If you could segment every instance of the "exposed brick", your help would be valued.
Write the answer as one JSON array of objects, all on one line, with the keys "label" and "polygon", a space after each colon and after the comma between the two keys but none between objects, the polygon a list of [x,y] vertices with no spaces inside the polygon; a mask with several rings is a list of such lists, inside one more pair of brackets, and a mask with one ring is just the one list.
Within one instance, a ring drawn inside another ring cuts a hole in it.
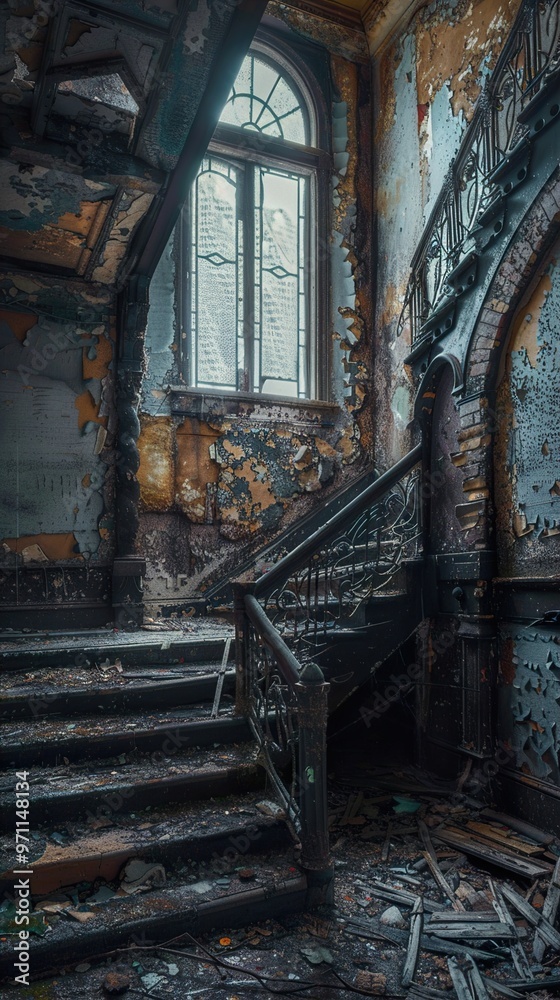
[{"label": "exposed brick", "polygon": [[492,352],[487,348],[480,348],[477,346],[472,355],[472,364],[483,364],[486,366],[490,356]]},{"label": "exposed brick", "polygon": [[476,398],[463,401],[459,400],[458,404],[461,417],[465,414],[469,414],[478,412],[484,400],[483,396]]},{"label": "exposed brick", "polygon": [[491,302],[485,308],[483,314],[483,322],[485,327],[491,328],[495,328],[501,323],[501,314],[495,311]]},{"label": "exposed brick", "polygon": [[485,422],[478,422],[470,427],[464,429],[459,432],[458,437],[459,442],[470,439],[474,437],[481,437],[487,431],[487,426]]},{"label": "exposed brick", "polygon": [[465,429],[474,425],[480,422],[480,412],[475,412],[462,415],[460,419],[461,427]]},{"label": "exposed brick", "polygon": [[478,362],[472,366],[471,371],[471,375],[474,377],[485,374],[487,369],[487,365],[482,362]]},{"label": "exposed brick", "polygon": [[486,348],[490,350],[495,346],[496,342],[496,336],[488,337],[482,335],[477,338],[476,343],[476,349],[477,351],[481,349]]},{"label": "exposed brick", "polygon": [[541,201],[541,205],[544,212],[549,220],[553,220],[558,214],[560,210],[560,206],[555,196],[555,192],[551,191],[544,195]]}]

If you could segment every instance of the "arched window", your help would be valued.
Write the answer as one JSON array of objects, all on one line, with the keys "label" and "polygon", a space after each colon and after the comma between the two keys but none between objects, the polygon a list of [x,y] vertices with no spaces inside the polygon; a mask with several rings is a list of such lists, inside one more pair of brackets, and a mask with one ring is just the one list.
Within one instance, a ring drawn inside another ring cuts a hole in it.
[{"label": "arched window", "polygon": [[318,396],[317,361],[318,302],[320,290],[318,240],[318,177],[326,157],[317,147],[317,123],[311,96],[294,69],[262,47],[247,54],[223,110],[215,135],[193,186],[184,229],[186,252],[185,287],[187,354],[186,378],[190,386],[218,392],[241,391],[304,398]]}]

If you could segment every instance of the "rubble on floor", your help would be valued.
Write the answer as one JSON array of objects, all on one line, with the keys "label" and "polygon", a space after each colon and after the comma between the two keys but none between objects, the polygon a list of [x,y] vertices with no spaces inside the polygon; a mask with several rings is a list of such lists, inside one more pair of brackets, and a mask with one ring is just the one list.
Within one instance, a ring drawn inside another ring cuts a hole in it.
[{"label": "rubble on floor", "polygon": [[[59,975],[18,993],[21,998],[97,997],[126,994],[156,998],[244,998],[292,995],[311,998],[370,996],[471,1000],[529,996],[541,1000],[560,993],[560,839],[496,811],[447,783],[415,771],[366,767],[336,774],[330,792],[330,832],[336,880],[335,908],[246,922],[244,927],[223,926],[203,935],[171,934],[166,942],[150,943],[150,928],[123,949],[61,969]],[[185,859],[163,867],[129,863],[116,881],[79,889],[74,912],[110,914],[117,894],[124,895],[123,881],[139,882],[133,898],[140,908],[153,892],[180,893],[187,871],[190,890],[202,900],[226,894],[233,883],[248,891],[263,878],[297,874],[297,858],[289,847],[287,853],[189,864]],[[36,900],[35,911],[51,926],[70,919],[71,894],[67,889],[45,901]],[[88,920],[77,931],[88,934]]]}]

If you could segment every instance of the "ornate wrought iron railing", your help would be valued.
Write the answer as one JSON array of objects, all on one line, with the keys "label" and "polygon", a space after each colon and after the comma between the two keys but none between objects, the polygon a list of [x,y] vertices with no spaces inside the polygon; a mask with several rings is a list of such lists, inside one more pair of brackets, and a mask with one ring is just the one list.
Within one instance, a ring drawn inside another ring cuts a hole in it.
[{"label": "ornate wrought iron railing", "polygon": [[326,734],[328,685],[313,658],[314,649],[338,627],[353,623],[371,597],[398,587],[398,578],[404,561],[418,556],[421,548],[421,510],[420,465],[423,446],[419,445],[252,585],[236,584],[237,678],[237,709],[248,717],[259,746],[260,759],[302,845],[302,865],[319,880],[329,871],[326,796]]},{"label": "ornate wrought iron railing", "polygon": [[494,70],[478,100],[472,119],[427,224],[411,265],[411,274],[399,323],[399,333],[410,324],[413,344],[429,334],[437,336],[451,328],[454,299],[476,281],[476,256],[503,230],[507,197],[527,176],[531,151],[530,139],[544,128],[559,112],[558,87],[560,76],[560,0],[523,0],[515,23]]}]

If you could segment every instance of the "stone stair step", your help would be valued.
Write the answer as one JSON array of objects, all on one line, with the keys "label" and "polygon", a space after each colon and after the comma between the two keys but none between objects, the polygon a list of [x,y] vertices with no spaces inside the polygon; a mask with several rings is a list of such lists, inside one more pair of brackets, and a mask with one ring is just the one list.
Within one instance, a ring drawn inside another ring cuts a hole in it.
[{"label": "stone stair step", "polygon": [[[132,712],[145,708],[150,709],[191,704],[198,701],[213,700],[216,687],[219,662],[202,664],[180,664],[177,668],[146,665],[133,670],[125,668],[120,672],[112,670],[105,676],[97,669],[58,668],[43,668],[23,674],[13,673],[4,676],[0,684],[0,720],[31,719],[57,715],[74,716],[92,713]],[[228,669],[224,678],[224,695],[232,695],[235,689],[235,671]]]},{"label": "stone stair step", "polygon": [[[127,755],[124,764],[116,758],[95,759],[56,767],[33,767],[29,774],[30,825],[32,830],[44,825],[91,817],[101,819],[127,814],[151,806],[157,807],[249,791],[263,786],[265,773],[256,763],[256,746],[251,742],[208,747],[204,749],[184,749],[176,732],[170,731],[155,753]],[[15,817],[15,774],[12,768],[0,775],[0,831],[13,832]]]},{"label": "stone stair step", "polygon": [[[128,633],[105,630],[98,632],[70,632],[65,635],[27,634],[17,635],[4,632],[0,633],[0,670],[29,670],[35,667],[55,667],[103,663],[108,660],[111,664],[118,658],[124,666],[133,666],[221,660],[226,639],[233,636],[233,627],[226,622],[206,621],[206,629],[201,626],[191,633],[175,631],[140,632]],[[234,657],[233,643],[229,659]]]},{"label": "stone stair step", "polygon": [[[100,879],[110,882],[118,877],[127,860],[134,857],[166,866],[180,861],[191,863],[212,859],[225,869],[233,863],[243,864],[246,852],[284,850],[291,842],[291,835],[285,823],[263,815],[255,806],[262,795],[253,794],[192,803],[187,810],[177,807],[144,810],[135,815],[118,818],[97,830],[96,824],[69,822],[65,827],[43,831],[38,840],[30,840],[29,866],[33,873],[30,877],[30,888],[34,898],[45,897],[66,887]],[[0,836],[0,892],[10,893],[17,878],[15,873],[13,834]]]},{"label": "stone stair step", "polygon": [[[82,924],[69,915],[50,918],[52,931],[43,937],[30,935],[31,974],[34,978],[75,963],[77,954],[82,961],[135,945],[164,943],[187,932],[195,936],[221,926],[229,929],[299,911],[306,907],[307,881],[294,864],[291,850],[281,853],[276,850],[270,855],[247,854],[243,858],[242,867],[251,869],[255,875],[251,882],[243,882],[233,866],[227,886],[218,883],[221,879],[202,865],[187,878],[185,874],[169,873],[165,887],[129,896],[117,896],[104,903],[83,904],[93,916]],[[7,934],[0,942],[0,977],[13,977],[14,937]]]},{"label": "stone stair step", "polygon": [[0,728],[1,745],[0,766],[6,768],[13,766],[17,768],[62,763],[65,758],[72,763],[83,759],[107,756],[115,757],[138,750],[145,753],[158,752],[172,740],[182,748],[212,745],[216,743],[238,742],[250,739],[250,727],[243,717],[231,715],[231,699],[229,709],[223,709],[217,719],[210,719],[211,702],[147,714],[121,716],[85,716],[72,723],[62,719],[51,719],[5,723]]}]

